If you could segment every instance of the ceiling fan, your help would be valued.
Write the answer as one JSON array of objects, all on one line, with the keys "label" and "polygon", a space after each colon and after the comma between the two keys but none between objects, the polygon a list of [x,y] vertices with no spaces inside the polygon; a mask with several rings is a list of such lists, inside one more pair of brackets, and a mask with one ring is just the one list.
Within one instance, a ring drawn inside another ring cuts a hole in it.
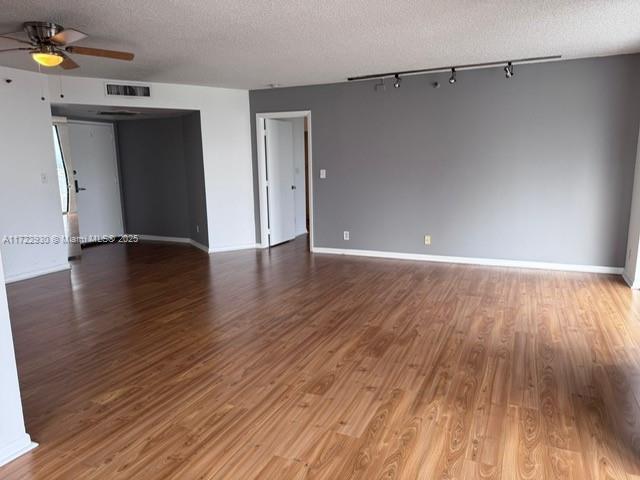
[{"label": "ceiling fan", "polygon": [[27,22],[23,24],[23,31],[0,34],[0,39],[6,39],[16,42],[21,46],[5,49],[0,49],[0,53],[16,51],[29,51],[33,60],[40,65],[47,67],[54,67],[59,66],[64,69],[72,69],[80,67],[68,54],[84,55],[130,61],[135,57],[133,53],[69,45],[87,37],[87,35],[75,29],[66,29],[60,25],[50,22]]}]

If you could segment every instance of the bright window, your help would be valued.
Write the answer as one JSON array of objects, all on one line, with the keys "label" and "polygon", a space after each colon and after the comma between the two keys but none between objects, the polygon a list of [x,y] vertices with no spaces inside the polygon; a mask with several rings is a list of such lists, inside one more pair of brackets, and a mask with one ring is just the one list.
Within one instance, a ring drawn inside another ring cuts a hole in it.
[{"label": "bright window", "polygon": [[52,127],[53,131],[53,138],[56,161],[58,181],[62,206],[62,213],[64,214],[68,213],[69,206],[68,177],[65,165],[58,132],[57,125]]}]

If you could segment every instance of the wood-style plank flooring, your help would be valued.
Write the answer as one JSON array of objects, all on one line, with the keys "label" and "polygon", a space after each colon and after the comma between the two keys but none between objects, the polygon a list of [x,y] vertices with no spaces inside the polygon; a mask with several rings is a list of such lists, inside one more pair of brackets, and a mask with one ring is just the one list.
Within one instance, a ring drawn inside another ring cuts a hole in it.
[{"label": "wood-style plank flooring", "polygon": [[246,251],[208,255],[192,247],[163,245],[111,245],[87,249],[71,271],[9,285],[8,292],[28,432],[41,446],[0,470],[3,479],[394,479],[640,479],[640,298],[616,276],[312,255],[301,240],[266,251]]}]

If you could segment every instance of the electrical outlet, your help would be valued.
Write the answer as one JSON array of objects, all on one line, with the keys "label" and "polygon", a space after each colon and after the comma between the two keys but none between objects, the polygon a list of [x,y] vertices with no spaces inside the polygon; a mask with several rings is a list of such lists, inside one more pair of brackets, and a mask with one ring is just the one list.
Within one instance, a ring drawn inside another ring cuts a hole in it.
[{"label": "electrical outlet", "polygon": [[427,245],[431,245],[431,236],[429,235],[425,235],[424,238],[424,244]]},{"label": "electrical outlet", "polygon": [[46,173],[42,172],[40,176],[42,185],[43,184],[47,184],[48,182],[48,178]]},{"label": "electrical outlet", "polygon": [[199,225],[197,223],[196,228],[196,232],[199,233],[200,231]]},{"label": "electrical outlet", "polygon": [[349,240],[350,238],[350,233],[349,231],[345,231],[344,230],[343,235],[344,240]]},{"label": "electrical outlet", "polygon": [[326,169],[320,169],[320,177],[321,179],[325,179],[326,177]]}]

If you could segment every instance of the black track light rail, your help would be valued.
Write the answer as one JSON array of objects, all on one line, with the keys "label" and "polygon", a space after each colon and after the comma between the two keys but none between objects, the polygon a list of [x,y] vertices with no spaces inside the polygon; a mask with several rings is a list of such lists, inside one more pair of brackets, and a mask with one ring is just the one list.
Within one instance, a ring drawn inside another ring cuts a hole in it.
[{"label": "black track light rail", "polygon": [[347,81],[360,81],[374,79],[382,79],[392,77],[405,76],[439,72],[451,71],[452,67],[455,71],[467,69],[498,66],[505,65],[509,63],[514,65],[535,62],[557,60],[563,57],[560,55],[553,55],[555,56],[534,57],[510,60],[490,62],[471,64],[421,69],[403,71],[364,75],[361,76],[349,77]]}]

